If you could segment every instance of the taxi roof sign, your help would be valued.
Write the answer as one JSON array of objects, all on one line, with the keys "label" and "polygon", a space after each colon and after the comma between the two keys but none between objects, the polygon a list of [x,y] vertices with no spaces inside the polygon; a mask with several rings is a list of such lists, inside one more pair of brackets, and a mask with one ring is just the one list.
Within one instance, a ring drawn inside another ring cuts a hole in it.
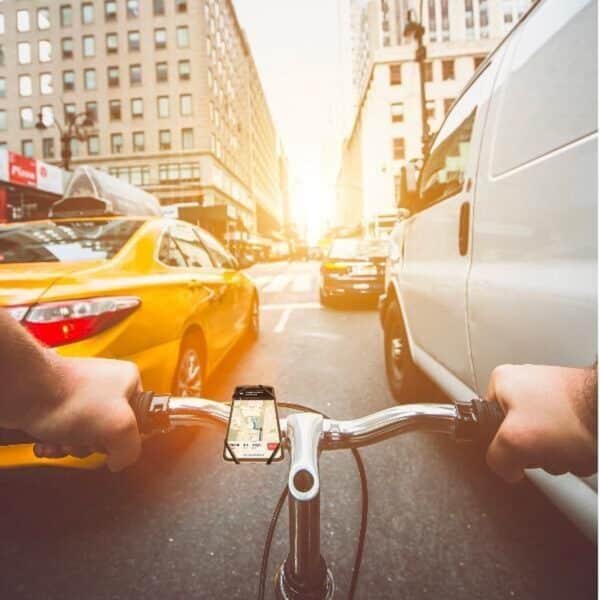
[{"label": "taxi roof sign", "polygon": [[61,199],[53,204],[50,213],[50,217],[101,216],[161,216],[160,203],[156,197],[141,189],[106,173],[88,166],[83,166],[76,169]]}]

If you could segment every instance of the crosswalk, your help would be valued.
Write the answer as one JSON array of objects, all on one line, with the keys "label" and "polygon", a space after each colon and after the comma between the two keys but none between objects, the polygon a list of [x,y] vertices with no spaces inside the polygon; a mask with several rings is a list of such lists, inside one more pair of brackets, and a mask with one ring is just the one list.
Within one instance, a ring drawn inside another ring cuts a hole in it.
[{"label": "crosswalk", "polygon": [[266,275],[262,275],[251,277],[262,294],[271,294],[284,292],[303,293],[316,289],[318,285],[317,276],[307,273],[282,273],[284,274]]}]

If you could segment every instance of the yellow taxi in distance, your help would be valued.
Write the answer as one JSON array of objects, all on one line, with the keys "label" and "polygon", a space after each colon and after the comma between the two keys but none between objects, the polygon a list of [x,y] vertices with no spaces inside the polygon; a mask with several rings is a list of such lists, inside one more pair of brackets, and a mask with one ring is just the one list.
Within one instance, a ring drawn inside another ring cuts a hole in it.
[{"label": "yellow taxi in distance", "polygon": [[[257,337],[259,329],[259,300],[255,285],[238,267],[236,260],[206,231],[189,223],[160,217],[111,217],[74,218],[18,223],[0,226],[0,304],[41,342],[65,356],[118,358],[135,362],[140,369],[144,389],[179,395],[200,395],[204,383],[220,362],[244,335]],[[0,468],[51,464],[87,468],[94,467],[102,460],[98,455],[82,460],[71,458],[55,461],[34,458],[31,445],[12,445],[0,449]]]}]

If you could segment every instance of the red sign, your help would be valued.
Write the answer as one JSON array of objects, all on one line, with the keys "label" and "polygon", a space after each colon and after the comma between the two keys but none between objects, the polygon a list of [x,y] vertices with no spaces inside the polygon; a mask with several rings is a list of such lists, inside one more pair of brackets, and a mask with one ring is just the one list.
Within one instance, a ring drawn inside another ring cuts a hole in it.
[{"label": "red sign", "polygon": [[7,190],[3,188],[0,188],[0,223],[4,223],[8,222],[8,211]]},{"label": "red sign", "polygon": [[37,178],[36,163],[35,159],[28,158],[16,153],[9,152],[9,182],[20,185],[35,187],[37,186]]}]

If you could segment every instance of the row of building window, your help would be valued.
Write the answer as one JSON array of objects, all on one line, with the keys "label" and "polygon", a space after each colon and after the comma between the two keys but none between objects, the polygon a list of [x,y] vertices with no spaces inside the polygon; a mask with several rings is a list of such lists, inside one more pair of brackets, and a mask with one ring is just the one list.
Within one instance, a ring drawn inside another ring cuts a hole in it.
[{"label": "row of building window", "polygon": [[[455,59],[442,59],[442,81],[453,80],[456,78],[455,67]],[[402,85],[402,63],[389,64],[389,85]],[[430,82],[434,81],[433,72],[433,61],[428,61],[424,63],[425,81]],[[485,59],[485,56],[473,56],[475,71]]]},{"label": "row of building window", "polygon": [[[16,30],[21,33],[30,31],[34,28],[33,21],[34,17],[39,31],[50,29],[51,23],[49,7],[42,7],[37,9],[33,18],[29,9],[19,9],[16,13]],[[94,2],[83,2],[80,7],[80,16],[81,24],[86,25],[95,23],[96,19]],[[104,0],[104,22],[112,22],[117,20],[118,14],[118,0]],[[60,8],[60,21],[61,27],[69,27],[73,25],[74,19],[73,8],[71,4],[62,4]],[[128,19],[140,17],[141,0],[126,0],[126,15]],[[153,15],[158,16],[166,14],[166,0],[153,0]],[[188,9],[188,0],[174,0],[175,10],[180,13],[185,13]],[[5,15],[0,12],[0,35],[6,32]]]},{"label": "row of building window", "polygon": [[[200,168],[198,163],[174,163],[172,164],[159,164],[158,168],[159,176],[159,183],[170,183],[183,181],[200,180]],[[150,167],[146,165],[141,166],[132,166],[110,167],[109,174],[126,181],[134,185],[151,185],[150,171]]]},{"label": "row of building window", "polygon": [[[131,152],[146,152],[146,134],[143,130],[131,133]],[[88,156],[98,156],[101,152],[100,139],[98,135],[89,135],[85,142]],[[42,155],[44,159],[52,159],[56,158],[55,141],[53,137],[42,138]],[[122,133],[113,133],[110,137],[110,146],[111,154],[124,154],[124,138]],[[194,128],[182,128],[181,133],[181,149],[186,150],[194,149]],[[171,130],[159,130],[159,147],[161,151],[171,150],[172,145]],[[33,140],[26,139],[21,141],[21,153],[29,157],[33,157]],[[71,143],[71,150],[74,157],[81,154],[81,146],[79,140],[73,139]]]}]

